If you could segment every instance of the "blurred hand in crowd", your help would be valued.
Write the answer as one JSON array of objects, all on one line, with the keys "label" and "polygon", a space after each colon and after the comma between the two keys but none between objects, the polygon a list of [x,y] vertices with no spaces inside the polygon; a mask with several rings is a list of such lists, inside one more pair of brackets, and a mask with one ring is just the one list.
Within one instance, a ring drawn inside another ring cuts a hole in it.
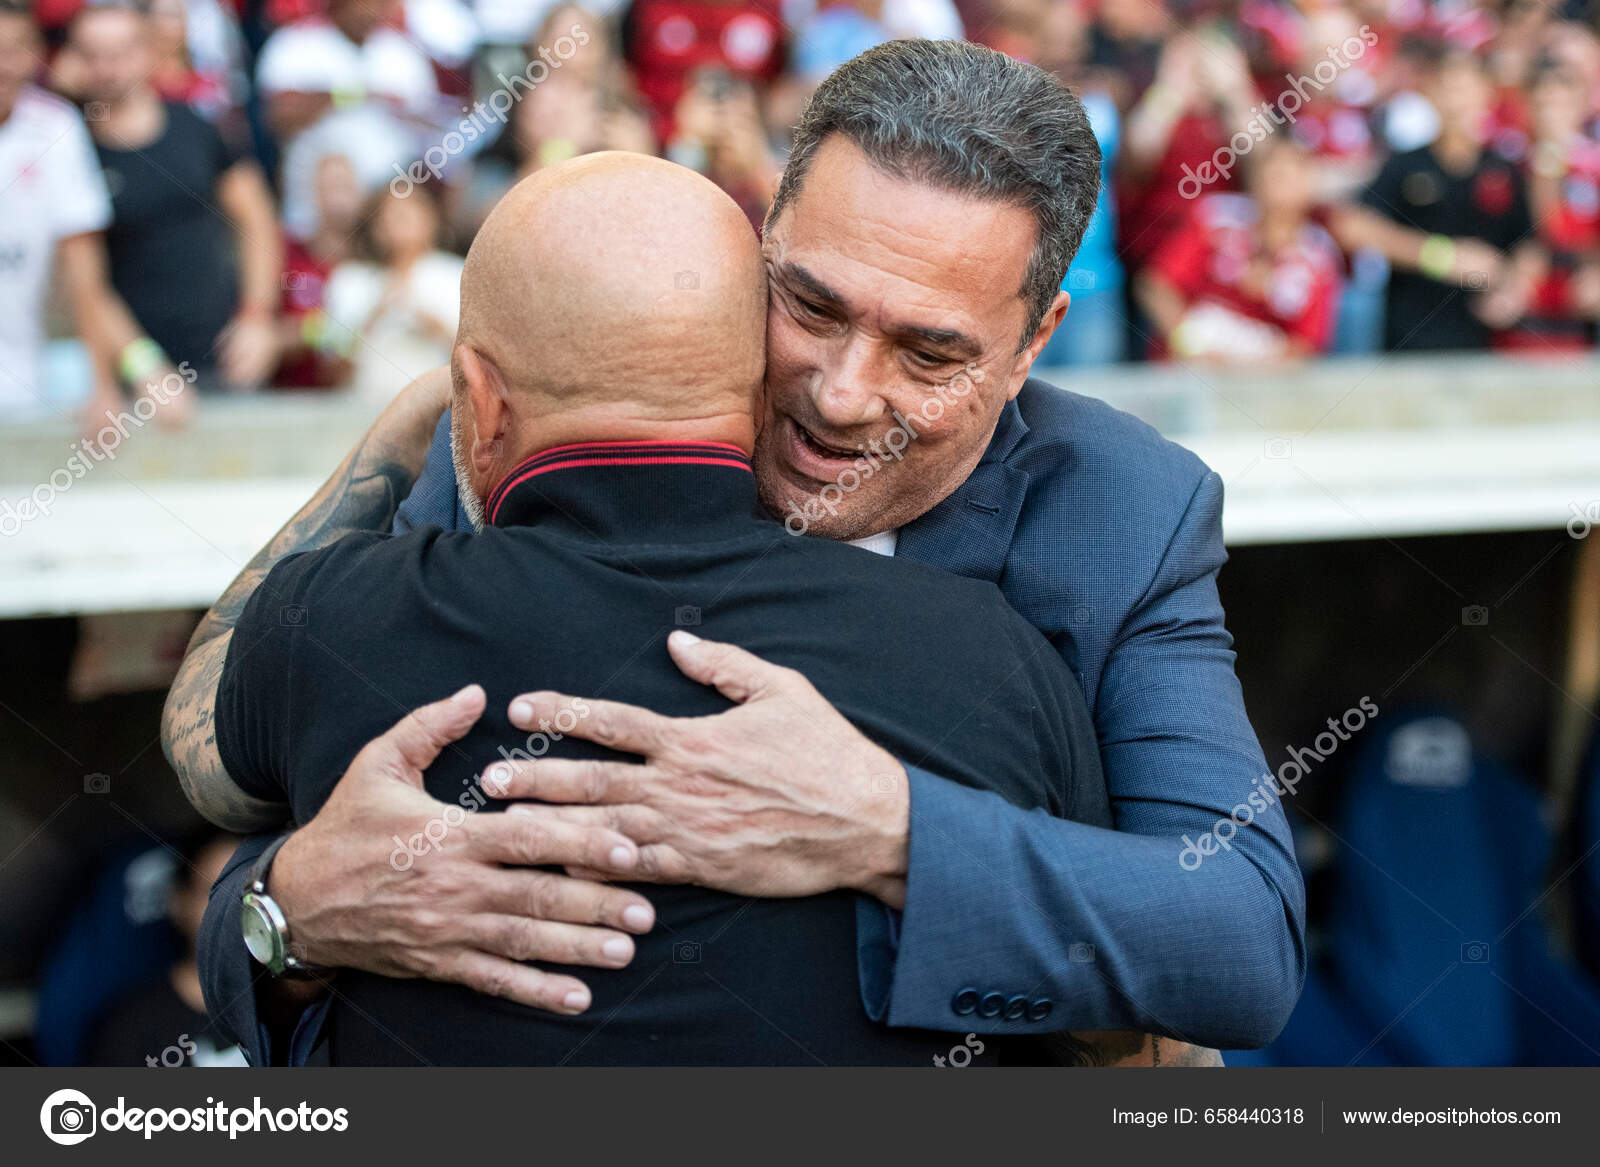
[{"label": "blurred hand in crowd", "polygon": [[719,67],[699,70],[673,109],[676,133],[668,152],[672,159],[706,174],[740,204],[753,221],[759,223],[772,199],[781,170],[768,142],[759,99],[750,83],[732,77]]},{"label": "blurred hand in crowd", "polygon": [[264,383],[276,365],[279,353],[277,330],[270,312],[264,310],[244,311],[233,318],[218,337],[220,366],[227,384],[244,389],[255,388]]},{"label": "blurred hand in crowd", "polygon": [[1600,259],[1586,263],[1575,275],[1573,282],[1573,299],[1575,307],[1581,315],[1593,319],[1600,319]]}]

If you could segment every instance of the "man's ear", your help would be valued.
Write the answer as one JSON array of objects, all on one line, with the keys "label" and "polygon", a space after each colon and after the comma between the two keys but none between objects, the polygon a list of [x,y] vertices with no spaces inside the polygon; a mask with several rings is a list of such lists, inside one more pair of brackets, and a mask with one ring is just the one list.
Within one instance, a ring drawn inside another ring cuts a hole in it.
[{"label": "man's ear", "polygon": [[464,343],[456,347],[454,356],[465,393],[465,403],[473,419],[473,439],[468,454],[469,467],[474,477],[491,479],[491,488],[503,468],[505,445],[511,418],[504,377],[491,359]]},{"label": "man's ear", "polygon": [[1015,398],[1029,374],[1033,364],[1066,314],[1070,305],[1070,294],[1065,291],[1059,291],[1051,302],[1027,348],[1019,356],[1008,390],[1008,400]]}]

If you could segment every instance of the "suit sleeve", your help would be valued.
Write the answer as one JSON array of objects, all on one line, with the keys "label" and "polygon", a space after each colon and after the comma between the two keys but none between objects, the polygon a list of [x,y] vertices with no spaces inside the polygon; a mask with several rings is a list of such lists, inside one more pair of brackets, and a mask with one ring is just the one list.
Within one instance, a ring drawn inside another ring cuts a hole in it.
[{"label": "suit sleeve", "polygon": [[257,975],[269,975],[253,961],[245,947],[240,922],[240,906],[254,862],[276,836],[267,833],[245,839],[236,850],[212,888],[196,944],[199,975],[207,1014],[222,1035],[240,1044],[251,1066],[261,1067],[272,1064],[267,1028],[258,1017],[254,986]]},{"label": "suit sleeve", "polygon": [[[1267,768],[1245,712],[1215,581],[1223,560],[1220,479],[1208,472],[1198,486],[1143,599],[1131,614],[1101,676],[1095,719],[1116,831],[1050,817],[910,767],[909,868],[904,913],[864,903],[858,915],[858,954],[867,1013],[894,1026],[1021,1034],[1063,1029],[1137,1029],[1222,1048],[1253,1048],[1270,1042],[1290,1016],[1304,975],[1304,891],[1281,801],[1261,796]],[[1027,1002],[1021,1017],[983,1016],[971,1004],[994,998]]]}]

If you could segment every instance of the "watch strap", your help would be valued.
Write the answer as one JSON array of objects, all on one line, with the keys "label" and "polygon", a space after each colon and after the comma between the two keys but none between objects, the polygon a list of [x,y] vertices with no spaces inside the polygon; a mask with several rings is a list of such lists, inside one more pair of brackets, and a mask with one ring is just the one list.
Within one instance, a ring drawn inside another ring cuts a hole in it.
[{"label": "watch strap", "polygon": [[275,839],[256,859],[250,871],[247,894],[270,906],[267,914],[274,922],[274,929],[282,945],[282,956],[266,966],[273,975],[288,978],[302,978],[318,976],[329,970],[300,959],[293,954],[293,946],[281,908],[269,894],[266,887],[272,864],[278,852],[293,832],[285,832]]}]

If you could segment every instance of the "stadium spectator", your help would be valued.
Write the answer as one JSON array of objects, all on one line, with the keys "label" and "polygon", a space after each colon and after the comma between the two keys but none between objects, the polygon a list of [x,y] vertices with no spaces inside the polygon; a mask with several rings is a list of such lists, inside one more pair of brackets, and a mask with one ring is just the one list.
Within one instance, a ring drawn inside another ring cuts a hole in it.
[{"label": "stadium spectator", "polygon": [[[58,266],[77,328],[91,355],[93,382],[84,428],[87,435],[97,431],[107,410],[115,411],[123,400],[119,376],[137,392],[175,372],[164,354],[142,331],[109,283],[102,232],[111,218],[111,207],[90,140],[80,116],[71,106],[31,84],[42,65],[42,43],[32,15],[23,0],[0,2],[0,309],[0,411],[9,416],[53,407],[42,378],[43,314],[51,271]],[[179,425],[189,415],[192,394],[153,396],[161,423]]]},{"label": "stadium spectator", "polygon": [[241,127],[236,116],[243,96],[242,47],[238,28],[230,11],[213,0],[142,0],[141,9],[148,17],[153,72],[150,80],[163,100],[188,103],[209,120],[237,133]]},{"label": "stadium spectator", "polygon": [[97,114],[89,126],[112,196],[112,221],[106,236],[113,284],[142,326],[172,360],[193,367],[200,390],[257,388],[276,365],[276,316],[283,256],[275,211],[260,167],[228,144],[217,129],[184,104],[162,101],[151,82],[152,65],[147,19],[131,8],[111,5],[86,8],[72,24],[69,43],[79,63],[83,93]]},{"label": "stadium spectator", "polygon": [[315,175],[316,227],[304,241],[286,233],[280,336],[280,363],[272,384],[285,388],[327,388],[344,383],[351,373],[346,362],[322,344],[328,326],[324,308],[327,281],[335,267],[351,257],[353,239],[360,226],[360,216],[366,196],[349,158],[339,154],[327,154],[318,163]]},{"label": "stadium spectator", "polygon": [[732,77],[718,66],[698,70],[674,110],[675,139],[668,146],[667,157],[706,175],[737,202],[755,227],[759,229],[777,188],[781,165],[769,146],[757,91],[750,82]]},{"label": "stadium spectator", "polygon": [[1588,92],[1580,75],[1569,66],[1548,61],[1535,76],[1528,93],[1532,139],[1527,168],[1529,199],[1540,237],[1551,254],[1551,267],[1537,286],[1528,317],[1501,340],[1499,347],[1547,351],[1573,351],[1593,346],[1595,318],[1600,316],[1600,143],[1584,131],[1589,112]]},{"label": "stadium spectator", "polygon": [[1285,138],[1263,142],[1245,159],[1249,194],[1214,194],[1202,199],[1192,222],[1169,240],[1135,285],[1142,307],[1155,328],[1150,355],[1241,364],[1310,356],[1326,351],[1332,336],[1340,282],[1340,262],[1336,244],[1309,218],[1313,203],[1312,170],[1303,150]]},{"label": "stadium spectator", "polygon": [[1509,161],[1489,148],[1485,138],[1492,92],[1483,62],[1471,52],[1451,48],[1436,55],[1427,80],[1428,95],[1439,119],[1439,134],[1431,145],[1392,156],[1357,204],[1339,210],[1331,222],[1340,241],[1349,250],[1367,248],[1381,253],[1393,267],[1386,296],[1385,347],[1388,351],[1487,349],[1493,328],[1507,328],[1522,316],[1545,269],[1545,254],[1536,239],[1521,175]]},{"label": "stadium spectator", "polygon": [[[1244,54],[1232,40],[1215,30],[1179,32],[1163,47],[1155,78],[1125,119],[1118,191],[1122,257],[1131,269],[1141,268],[1155,257],[1170,234],[1182,226],[1200,190],[1190,176],[1204,169],[1257,114],[1257,96]],[[1209,185],[1212,190],[1233,190],[1238,184],[1237,167],[1230,167]]]},{"label": "stadium spectator", "polygon": [[633,97],[631,80],[617,48],[610,23],[578,3],[558,3],[550,8],[526,45],[526,54],[530,62],[544,47],[548,53],[563,35],[576,37],[581,33],[586,39],[572,56],[560,64],[563,76],[575,77],[589,84],[620,95]]},{"label": "stadium spectator", "polygon": [[655,155],[658,147],[647,116],[633,101],[629,92],[603,70],[587,73],[552,72],[542,83],[528,92],[510,113],[507,127],[494,147],[474,158],[469,177],[462,184],[455,220],[464,247],[504,193],[523,177],[575,156],[600,150],[622,150]]},{"label": "stadium spectator", "polygon": [[[253,78],[241,71],[233,0],[122,0],[149,14],[152,89],[163,101],[188,103],[222,128],[256,95],[269,131],[255,143],[281,180],[281,234],[293,249],[292,268],[271,290],[283,359],[273,379],[289,387],[323,387],[346,378],[336,339],[361,334],[362,319],[332,327],[320,309],[332,267],[350,259],[348,207],[389,185],[400,195],[425,184],[451,247],[462,252],[501,193],[532,170],[591,150],[620,149],[660,154],[708,174],[760,225],[800,107],[820,75],[865,45],[894,36],[970,37],[1052,70],[1085,101],[1103,154],[1102,201],[1066,285],[1074,306],[1042,357],[1043,365],[1098,365],[1165,352],[1165,328],[1144,318],[1141,272],[1163,281],[1181,255],[1230,230],[1228,208],[1255,205],[1208,198],[1240,190],[1261,132],[1297,143],[1311,182],[1310,220],[1326,226],[1342,246],[1338,301],[1309,333],[1295,334],[1284,351],[1361,353],[1408,348],[1593,348],[1600,303],[1600,262],[1589,239],[1593,146],[1600,134],[1600,41],[1571,4],[1350,0],[1131,0],[1113,5],[1087,0],[633,0],[272,0],[244,16],[266,39]],[[97,114],[90,132],[109,147],[73,44],[53,64],[57,86]],[[50,10],[64,21],[83,0],[59,0]],[[579,47],[558,60],[552,49],[565,37]],[[109,376],[102,376],[97,401],[114,401]],[[477,93],[464,88],[469,58],[476,69]]]},{"label": "stadium spectator", "polygon": [[442,221],[433,195],[427,187],[418,187],[404,196],[384,189],[363,212],[355,259],[339,264],[328,280],[325,295],[325,347],[352,362],[351,385],[357,394],[376,403],[388,401],[412,379],[449,361],[459,319],[461,258],[438,249]]},{"label": "stadium spectator", "polygon": [[[1293,138],[1307,149],[1312,159],[1315,193],[1319,202],[1331,203],[1345,200],[1366,187],[1376,175],[1381,161],[1380,143],[1374,131],[1375,110],[1382,94],[1380,75],[1384,65],[1378,36],[1342,3],[1317,9],[1306,18],[1301,33],[1294,75],[1317,81],[1317,66],[1326,61],[1329,46],[1360,46],[1360,53],[1347,52],[1337,76],[1327,86],[1302,85],[1307,99],[1291,116]],[[1290,104],[1286,96],[1279,98],[1280,106]]]}]

